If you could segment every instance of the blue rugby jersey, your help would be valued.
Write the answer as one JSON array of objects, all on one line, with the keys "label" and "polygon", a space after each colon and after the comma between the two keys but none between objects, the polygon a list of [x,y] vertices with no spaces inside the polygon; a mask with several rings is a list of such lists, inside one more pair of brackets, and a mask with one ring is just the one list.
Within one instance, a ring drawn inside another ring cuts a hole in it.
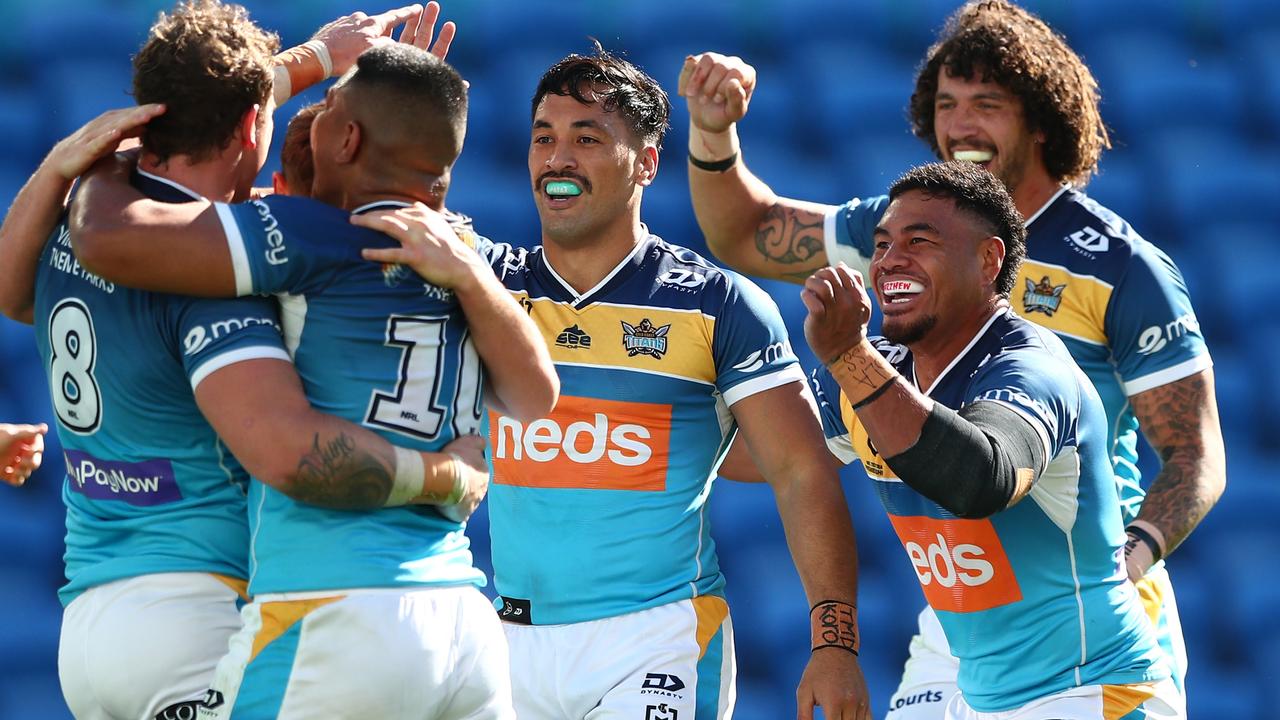
[{"label": "blue rugby jersey", "polygon": [[[959,666],[958,685],[969,705],[980,712],[1000,712],[1075,686],[1141,683],[1167,678],[1170,671],[1136,591],[1125,575],[1121,555],[1126,536],[1107,450],[1108,422],[1096,393],[1058,338],[1008,311],[1000,309],[925,393],[954,411],[977,401],[997,402],[1016,411],[1034,427],[1045,444],[1047,465],[1025,499],[985,519],[960,519],[902,482],[878,453],[836,381],[824,367],[813,376],[829,449],[846,463],[861,460],[906,551],[929,605],[935,610]],[[878,339],[876,346],[908,381],[915,383],[913,359],[909,349]]]},{"label": "blue rugby jersey", "polygon": [[[1010,298],[1015,310],[1027,319],[1056,332],[1100,394],[1109,422],[1109,450],[1120,487],[1125,523],[1135,518],[1145,494],[1137,464],[1137,424],[1128,397],[1192,375],[1213,365],[1183,279],[1174,262],[1158,248],[1142,238],[1127,222],[1078,190],[1063,187],[1027,223],[1027,255]],[[843,261],[865,273],[874,250],[873,231],[889,202],[886,196],[847,202],[826,217],[824,239],[830,263]]]},{"label": "blue rugby jersey", "polygon": [[585,621],[628,613],[696,596],[722,595],[724,583],[705,514],[715,472],[737,429],[729,407],[743,398],[791,382],[804,382],[776,306],[764,292],[745,278],[712,265],[693,252],[649,235],[596,287],[580,295],[550,267],[541,248],[530,251],[497,244],[491,256],[495,270],[542,331],[561,380],[561,398],[551,416],[527,424],[497,415],[490,420],[494,475],[489,497],[495,583],[504,620],[542,625]]},{"label": "blue rugby jersey", "polygon": [[[427,284],[408,267],[366,262],[360,249],[395,245],[388,236],[349,224],[348,212],[309,199],[276,196],[237,205],[216,204],[235,266],[238,292],[278,294],[286,343],[313,407],[371,429],[396,445],[436,452],[459,436],[482,431],[483,368],[456,298],[451,291]],[[484,575],[474,568],[464,527],[428,506],[406,506],[362,512],[341,511],[306,505],[254,480],[250,487],[251,593],[258,594],[356,588],[466,584],[484,585]],[[405,205],[389,202],[368,205],[355,212]],[[460,234],[474,247],[483,241],[465,229]]]},{"label": "blue rugby jersey", "polygon": [[[154,573],[206,571],[246,579],[248,538],[245,495],[248,477],[200,413],[193,392],[202,380],[217,370],[240,361],[262,358],[289,359],[282,346],[275,306],[265,299],[207,300],[133,290],[101,279],[85,271],[73,257],[65,216],[47,241],[36,276],[35,334],[50,387],[67,473],[62,495],[67,508],[66,571],[69,582],[59,592],[65,606],[87,588],[120,579]],[[165,202],[187,202],[199,196],[168,180],[139,171],[131,181],[150,198]]]}]

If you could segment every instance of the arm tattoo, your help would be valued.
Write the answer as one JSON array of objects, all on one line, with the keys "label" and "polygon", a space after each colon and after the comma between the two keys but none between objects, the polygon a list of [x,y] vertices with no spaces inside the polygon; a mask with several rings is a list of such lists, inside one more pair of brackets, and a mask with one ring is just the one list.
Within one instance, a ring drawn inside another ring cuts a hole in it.
[{"label": "arm tattoo", "polygon": [[1168,552],[1172,550],[1188,536],[1218,500],[1225,485],[1225,459],[1214,397],[1211,370],[1205,371],[1136,395],[1131,401],[1143,432],[1162,460],[1162,468],[1152,483],[1138,516],[1157,526],[1164,535]]},{"label": "arm tattoo", "polygon": [[755,239],[757,249],[766,260],[785,265],[802,265],[803,272],[791,273],[796,277],[805,278],[825,263],[816,261],[818,254],[824,252],[823,231],[824,218],[822,214],[776,204],[767,211],[765,218],[757,228]]},{"label": "arm tattoo", "polygon": [[299,462],[289,495],[297,500],[328,508],[357,510],[379,508],[387,501],[393,482],[391,474],[378,459],[358,447],[355,439],[344,432],[323,442],[318,432],[314,438],[312,448]]},{"label": "arm tattoo", "polygon": [[897,375],[890,364],[875,350],[865,350],[860,344],[845,352],[830,363],[830,368],[852,403],[856,398],[863,397],[880,388]]}]

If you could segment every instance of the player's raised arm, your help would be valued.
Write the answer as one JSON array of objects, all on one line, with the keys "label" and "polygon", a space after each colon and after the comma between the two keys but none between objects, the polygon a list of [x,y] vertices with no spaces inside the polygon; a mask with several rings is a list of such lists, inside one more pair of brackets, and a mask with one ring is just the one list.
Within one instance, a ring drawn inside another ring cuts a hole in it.
[{"label": "player's raised arm", "polygon": [[756,70],[741,59],[708,52],[687,57],[679,77],[678,94],[685,97],[690,116],[689,153],[689,183],[695,214],[712,252],[728,265],[746,274],[801,283],[814,271],[829,264],[824,244],[824,223],[833,206],[780,197],[744,165],[736,124],[745,116],[756,85]]},{"label": "player's raised arm", "polygon": [[255,478],[300,502],[341,510],[368,510],[404,504],[446,505],[459,521],[470,515],[488,487],[488,473],[483,456],[483,440],[475,437],[457,439],[440,452],[424,452],[395,447],[370,430],[311,408],[292,363],[274,358],[238,362],[216,370],[198,383],[194,394],[202,412],[235,456]]},{"label": "player's raised arm", "polygon": [[412,207],[351,216],[351,223],[386,233],[402,243],[401,248],[365,249],[364,258],[378,262],[408,265],[434,285],[452,289],[458,297],[478,352],[484,363],[495,396],[493,406],[505,415],[526,422],[545,416],[555,405],[559,391],[559,381],[546,346],[533,322],[509,294],[477,252],[462,242],[442,215],[419,203]]},{"label": "player's raised arm", "polygon": [[129,177],[133,161],[118,157],[100,163],[84,176],[71,208],[69,222],[73,249],[77,259],[86,270],[107,280],[138,289],[204,297],[233,297],[237,295],[234,268],[224,229],[211,202],[199,199],[184,203],[164,203],[150,199],[130,184]]},{"label": "player's raised arm", "polygon": [[0,229],[0,255],[6,259],[0,266],[0,312],[15,320],[29,324],[33,319],[35,268],[47,240],[57,224],[74,181],[98,159],[115,150],[123,139],[135,136],[148,121],[164,111],[163,106],[154,104],[109,111],[92,120],[53,148],[17,195]]},{"label": "player's raised arm", "polygon": [[857,573],[856,544],[838,474],[838,465],[824,444],[823,433],[806,383],[796,381],[740,399],[730,407],[741,431],[734,444],[749,448],[751,458],[774,491],[789,547],[811,608],[814,649],[798,690],[799,718],[811,718],[814,706],[822,707],[827,717],[869,718],[869,698],[856,655],[858,647],[856,617]]}]

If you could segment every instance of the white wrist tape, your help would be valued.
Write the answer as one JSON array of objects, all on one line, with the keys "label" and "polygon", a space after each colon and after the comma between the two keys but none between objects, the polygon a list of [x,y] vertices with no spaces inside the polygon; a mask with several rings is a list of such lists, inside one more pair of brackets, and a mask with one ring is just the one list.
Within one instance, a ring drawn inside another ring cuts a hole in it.
[{"label": "white wrist tape", "polygon": [[440,505],[444,506],[457,504],[463,497],[467,489],[467,484],[465,474],[465,463],[461,457],[455,453],[449,452],[451,459],[451,469],[453,482],[450,493],[445,499],[441,501]]},{"label": "white wrist tape", "polygon": [[325,79],[333,76],[333,65],[331,56],[326,44],[322,41],[313,39],[303,44],[303,46],[312,48],[316,54],[317,59],[323,68]]},{"label": "white wrist tape", "polygon": [[282,65],[275,65],[273,69],[273,100],[278,107],[288,101],[292,96],[292,82],[287,68]]},{"label": "white wrist tape", "polygon": [[411,450],[395,447],[396,464],[392,487],[384,506],[388,507],[405,505],[422,494],[425,480],[425,466],[421,453]]}]

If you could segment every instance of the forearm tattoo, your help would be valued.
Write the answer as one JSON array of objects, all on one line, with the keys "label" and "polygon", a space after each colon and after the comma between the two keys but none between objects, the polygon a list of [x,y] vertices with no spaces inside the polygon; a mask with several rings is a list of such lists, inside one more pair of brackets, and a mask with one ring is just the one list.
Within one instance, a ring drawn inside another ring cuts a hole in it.
[{"label": "forearm tattoo", "polygon": [[823,233],[824,218],[821,214],[775,204],[767,212],[765,218],[758,226],[755,237],[757,250],[768,260],[784,265],[803,265],[802,270],[792,274],[798,277],[806,277],[822,263],[815,264],[815,256],[824,250]]},{"label": "forearm tattoo", "polygon": [[1138,516],[1159,528],[1164,535],[1167,551],[1171,551],[1188,536],[1216,503],[1225,482],[1225,467],[1221,443],[1211,433],[1218,432],[1211,383],[1202,373],[1154,389],[1135,396],[1133,402],[1143,432],[1162,459],[1161,470],[1153,481]]},{"label": "forearm tattoo", "polygon": [[392,474],[377,458],[359,448],[354,438],[344,432],[322,443],[319,433],[314,436],[312,448],[299,462],[290,494],[294,499],[320,506],[338,509],[368,509],[380,507],[387,501],[393,482]]}]

